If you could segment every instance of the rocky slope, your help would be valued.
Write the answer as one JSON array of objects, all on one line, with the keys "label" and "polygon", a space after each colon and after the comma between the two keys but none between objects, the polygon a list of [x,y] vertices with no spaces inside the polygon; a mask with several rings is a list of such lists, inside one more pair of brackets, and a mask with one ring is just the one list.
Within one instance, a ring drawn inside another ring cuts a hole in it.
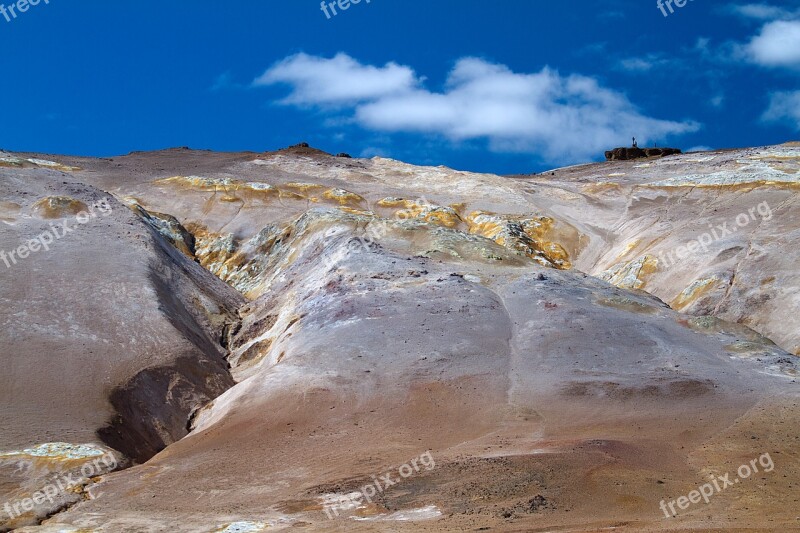
[{"label": "rocky slope", "polygon": [[[130,210],[108,194],[78,180],[61,169],[27,163],[21,167],[1,168],[2,214],[0,249],[4,251],[0,281],[2,335],[0,400],[2,427],[0,468],[3,499],[13,502],[40,489],[50,474],[80,468],[82,456],[74,457],[70,447],[56,446],[57,452],[43,456],[25,451],[47,443],[91,443],[102,453],[110,446],[132,460],[145,460],[187,434],[186,417],[233,384],[219,339],[224,325],[238,320],[236,312],[243,299],[238,293],[177,251]],[[22,516],[21,523],[46,515],[59,505],[47,502]]]},{"label": "rocky slope", "polygon": [[[99,450],[114,452],[119,464],[88,477],[78,490],[5,523],[9,528],[61,511],[29,531],[260,531],[269,529],[417,531],[497,529],[506,531],[627,529],[632,530],[797,527],[798,361],[798,282],[795,264],[800,147],[782,146],[580,166],[539,175],[505,177],[407,165],[393,160],[336,158],[304,146],[272,153],[221,154],[180,149],[101,160],[9,153],[0,158],[0,249],[10,250],[103,199],[108,208],[53,244],[5,270],[0,287],[3,300],[3,427],[15,428],[0,435],[0,496],[13,503],[33,494],[55,472],[71,472]],[[775,467],[667,519],[659,506],[768,453]],[[63,442],[43,463],[34,446]]]}]

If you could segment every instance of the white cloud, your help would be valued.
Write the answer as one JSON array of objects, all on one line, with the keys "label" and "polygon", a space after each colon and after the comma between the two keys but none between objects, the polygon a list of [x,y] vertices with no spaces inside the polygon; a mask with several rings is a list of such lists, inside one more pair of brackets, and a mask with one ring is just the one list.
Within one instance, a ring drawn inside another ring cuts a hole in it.
[{"label": "white cloud", "polygon": [[777,92],[772,94],[770,105],[762,118],[768,122],[787,122],[794,126],[797,131],[800,131],[800,91],[792,92]]},{"label": "white cloud", "polygon": [[649,72],[654,70],[659,70],[665,73],[670,73],[674,74],[676,70],[684,68],[685,64],[681,61],[676,60],[665,56],[661,54],[652,53],[639,56],[628,57],[621,59],[615,67],[616,69],[635,74],[639,74]]},{"label": "white cloud", "polygon": [[631,57],[633,58],[626,58],[621,60],[619,65],[622,70],[633,72],[648,72],[656,66],[656,61],[650,58]]},{"label": "white cloud", "polygon": [[765,21],[770,20],[785,19],[794,16],[796,13],[785,8],[762,3],[753,4],[735,5],[729,8],[730,12],[748,19],[759,20]]},{"label": "white cloud", "polygon": [[332,60],[300,53],[289,57],[274,65],[252,83],[256,86],[264,86],[282,83],[293,86],[292,92],[283,102],[299,105],[345,105],[383,97],[393,94],[410,90],[419,83],[411,69],[390,63],[381,68],[360,64],[347,55],[339,52]]},{"label": "white cloud", "polygon": [[535,153],[552,162],[576,161],[595,158],[607,148],[627,144],[633,135],[643,144],[698,130],[699,124],[689,121],[680,122],[655,119],[642,114],[622,93],[603,87],[593,78],[577,75],[564,76],[548,68],[532,74],[515,73],[505,66],[476,58],[465,58],[458,61],[449,76],[442,92],[427,90],[411,68],[391,63],[381,69],[359,63],[341,52],[332,59],[300,55],[289,57],[267,71],[255,84],[289,83],[293,92],[282,102],[300,106],[315,105],[321,107],[338,104],[363,128],[385,132],[409,132],[438,135],[455,142],[479,139],[487,140],[491,149],[498,152]]},{"label": "white cloud", "polygon": [[[728,12],[750,19],[758,21],[763,24],[758,34],[754,36],[746,43],[730,43],[728,58],[733,60],[744,61],[764,67],[789,69],[797,72],[800,67],[800,9],[793,0],[794,6],[777,6],[761,3],[755,4],[735,5],[728,8]],[[770,95],[770,105],[761,117],[763,122],[788,122],[800,130],[800,91],[793,92],[775,92]]]},{"label": "white cloud", "polygon": [[745,47],[745,52],[751,61],[760,65],[770,67],[800,67],[800,20],[776,20],[766,24],[761,30]]}]

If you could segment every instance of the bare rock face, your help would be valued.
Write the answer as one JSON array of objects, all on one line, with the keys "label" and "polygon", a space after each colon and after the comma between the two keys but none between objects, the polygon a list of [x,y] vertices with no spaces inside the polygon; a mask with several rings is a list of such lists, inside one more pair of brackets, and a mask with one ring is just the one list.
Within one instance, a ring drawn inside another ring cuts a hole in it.
[{"label": "bare rock face", "polygon": [[797,236],[800,153],[794,145],[678,155],[650,161],[612,162],[599,165],[575,167],[557,172],[555,179],[525,178],[525,182],[536,188],[557,213],[587,235],[594,234],[573,266],[622,287],[644,290],[655,295],[679,311],[699,316],[712,315],[753,328],[790,352],[800,355],[800,321],[792,311],[800,306],[796,288],[800,282],[792,257]]},{"label": "bare rock face", "polygon": [[[379,531],[668,529],[787,528],[795,526],[798,422],[799,315],[786,312],[800,304],[796,266],[799,155],[792,145],[570,167],[540,176],[505,177],[407,165],[393,160],[334,157],[305,145],[267,154],[226,154],[173,150],[103,160],[7,154],[0,172],[0,250],[10,250],[104,198],[113,212],[88,219],[80,228],[8,268],[0,283],[4,306],[3,427],[15,428],[0,435],[0,490],[13,507],[49,485],[51,472],[78,472],[102,453],[115,458],[22,515],[2,518],[6,528],[41,523],[28,531],[262,531],[280,529]],[[701,484],[730,472],[741,481],[688,508],[674,507]],[[744,477],[740,465],[760,469]]]},{"label": "bare rock face", "polygon": [[[98,450],[111,448],[121,453],[119,463],[146,460],[186,435],[188,416],[233,385],[219,340],[224,325],[237,320],[236,311],[242,300],[237,293],[175,249],[130,210],[109,195],[48,166],[1,174],[2,197],[16,206],[0,228],[2,312],[3,347],[0,356],[3,368],[0,400],[3,431],[0,444],[0,471],[6,474],[0,487],[0,499],[13,505],[23,501],[45,485],[48,477],[80,467],[78,459],[65,459],[58,454],[34,459],[21,451],[54,442],[93,446]],[[53,501],[44,501],[4,519],[0,508],[0,523],[23,526],[53,511]],[[69,491],[59,490],[59,498]]]}]

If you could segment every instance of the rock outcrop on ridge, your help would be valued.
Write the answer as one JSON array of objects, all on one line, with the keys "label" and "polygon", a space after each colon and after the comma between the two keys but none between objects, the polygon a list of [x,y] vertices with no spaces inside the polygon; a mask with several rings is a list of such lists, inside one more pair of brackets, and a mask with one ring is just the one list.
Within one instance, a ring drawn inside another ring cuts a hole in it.
[{"label": "rock outcrop on ridge", "polygon": [[605,157],[607,161],[619,161],[648,158],[663,157],[682,153],[681,149],[671,148],[654,148],[625,147],[617,148],[605,152]]}]

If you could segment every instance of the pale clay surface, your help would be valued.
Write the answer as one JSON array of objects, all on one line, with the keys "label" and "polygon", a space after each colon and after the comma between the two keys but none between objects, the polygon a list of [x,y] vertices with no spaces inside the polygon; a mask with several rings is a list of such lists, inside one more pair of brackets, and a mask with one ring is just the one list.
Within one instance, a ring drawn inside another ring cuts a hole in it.
[{"label": "pale clay surface", "polygon": [[[660,160],[581,165],[533,176],[505,177],[414,166],[388,159],[340,159],[303,149],[264,154],[228,154],[174,150],[106,159],[71,158],[34,154],[0,154],[0,249],[10,251],[103,198],[113,209],[9,268],[0,262],[1,364],[0,505],[19,502],[107,450],[120,454],[118,470],[83,480],[76,489],[11,520],[0,507],[0,524],[33,532],[201,531],[230,533],[287,529],[308,531],[593,530],[723,530],[731,527],[784,530],[798,526],[798,358],[800,351],[800,273],[796,267],[800,234],[800,149],[786,145],[668,157]],[[776,466],[666,521],[658,503],[687,494],[711,475],[730,472],[769,451]],[[435,468],[417,470],[371,500],[326,514],[325,503],[353,492],[428,451],[436,458]],[[726,222],[734,230],[688,252],[682,248]]]}]

